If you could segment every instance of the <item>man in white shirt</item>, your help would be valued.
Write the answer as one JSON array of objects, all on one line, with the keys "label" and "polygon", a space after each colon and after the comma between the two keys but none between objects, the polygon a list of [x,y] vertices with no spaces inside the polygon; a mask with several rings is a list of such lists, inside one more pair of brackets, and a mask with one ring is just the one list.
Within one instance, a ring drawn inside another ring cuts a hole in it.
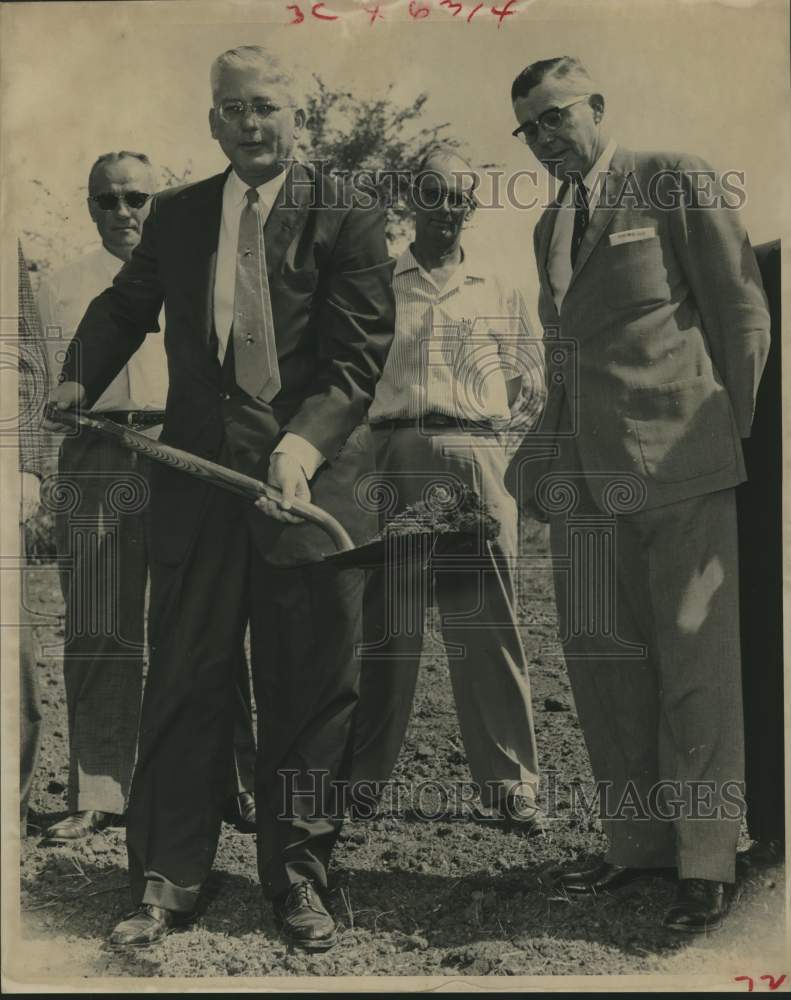
[{"label": "man in white shirt", "polygon": [[[64,667],[69,725],[68,816],[46,830],[50,840],[75,840],[105,827],[125,811],[137,744],[143,671],[145,594],[148,576],[147,516],[148,488],[145,469],[137,455],[98,435],[85,433],[63,438],[59,458],[59,496],[67,501],[56,509],[56,537],[66,609]],[[88,208],[103,245],[50,275],[41,284],[38,300],[53,377],[60,371],[67,347],[90,301],[111,283],[138,243],[156,180],[147,156],[126,150],[100,156],[90,170]],[[92,407],[94,413],[159,437],[169,381],[162,335],[148,336]],[[229,803],[228,815],[241,828],[255,830],[253,791],[255,743],[252,728],[246,661],[240,648],[238,718],[235,730],[236,760],[232,794],[239,800]]]},{"label": "man in white shirt", "polygon": [[[466,486],[478,493],[499,525],[499,538],[480,547],[478,565],[465,568],[462,562],[434,573],[435,593],[441,616],[460,726],[472,775],[483,803],[521,832],[541,832],[541,818],[535,803],[538,769],[526,656],[520,639],[515,606],[515,565],[518,555],[516,506],[503,481],[517,426],[521,437],[539,416],[545,393],[540,345],[531,345],[522,295],[502,284],[494,267],[483,256],[466,256],[461,234],[475,207],[474,176],[469,165],[451,149],[440,147],[426,155],[414,183],[415,240],[396,262],[394,284],[396,303],[396,334],[369,415],[374,435],[378,469],[392,502],[387,517],[422,499],[433,485]],[[432,591],[418,562],[371,571],[366,592],[365,613],[366,633],[356,730],[353,778],[358,784],[358,810],[362,815],[363,782],[381,786],[391,775],[408,724],[418,672],[423,635],[424,596]],[[400,595],[400,622],[387,617],[394,593]],[[416,595],[415,607],[406,608],[408,594]]]}]

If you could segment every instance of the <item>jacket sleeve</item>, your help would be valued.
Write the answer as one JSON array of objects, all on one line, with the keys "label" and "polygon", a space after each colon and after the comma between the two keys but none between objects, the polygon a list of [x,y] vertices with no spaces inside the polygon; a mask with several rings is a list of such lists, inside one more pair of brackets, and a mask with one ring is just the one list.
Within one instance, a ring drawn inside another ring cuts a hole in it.
[{"label": "jacket sleeve", "polygon": [[157,258],[157,196],[154,196],[150,213],[144,224],[140,242],[133,252],[131,259],[121,269],[111,285],[91,302],[69,346],[61,380],[78,382],[86,389],[88,407],[92,406],[140,346],[148,332],[159,330],[158,319],[165,294],[160,279]]},{"label": "jacket sleeve", "polygon": [[670,227],[674,246],[700,314],[704,331],[714,364],[729,394],[741,438],[749,438],[758,388],[770,344],[770,318],[755,256],[735,205],[736,194],[724,190],[720,179],[712,168],[702,159],[685,155],[668,175],[667,186],[661,196],[665,204],[674,201],[670,214]]},{"label": "jacket sleeve", "polygon": [[363,420],[372,401],[394,334],[395,310],[392,277],[394,263],[388,255],[385,237],[383,212],[378,209],[351,208],[344,219],[332,251],[316,320],[321,339],[318,371],[299,408],[284,429],[305,438],[331,462],[355,427]]}]

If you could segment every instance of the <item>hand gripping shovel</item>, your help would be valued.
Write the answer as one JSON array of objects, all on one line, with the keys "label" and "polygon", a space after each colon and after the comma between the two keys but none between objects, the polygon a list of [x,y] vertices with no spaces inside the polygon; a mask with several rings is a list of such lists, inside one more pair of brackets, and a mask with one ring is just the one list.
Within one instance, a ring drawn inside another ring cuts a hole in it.
[{"label": "hand gripping shovel", "polygon": [[[115,440],[120,446],[143,455],[147,458],[198,478],[253,501],[263,497],[279,502],[283,494],[276,488],[254,478],[188,452],[159,442],[147,436],[95,414],[90,415],[74,410],[60,410],[51,405],[47,409],[48,419],[75,430],[85,429]],[[439,536],[427,528],[393,537],[379,537],[357,548],[342,524],[325,510],[311,503],[294,498],[289,506],[292,512],[317,525],[330,537],[337,551],[321,558],[347,567],[373,567],[414,558],[427,561],[435,551],[438,538],[443,537],[442,549],[452,548],[452,537],[459,538],[458,532]]]}]

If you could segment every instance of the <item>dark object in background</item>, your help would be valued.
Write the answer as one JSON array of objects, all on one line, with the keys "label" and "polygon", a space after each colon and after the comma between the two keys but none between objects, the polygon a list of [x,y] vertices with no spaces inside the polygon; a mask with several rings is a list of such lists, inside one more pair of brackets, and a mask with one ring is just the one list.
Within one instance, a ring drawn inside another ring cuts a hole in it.
[{"label": "dark object in background", "polygon": [[757,397],[755,414],[750,440],[743,441],[748,481],[737,488],[739,538],[742,676],[745,715],[747,820],[750,838],[760,841],[784,841],[785,800],[782,596],[782,463],[781,378],[781,253],[779,240],[754,247],[769,305],[771,320],[771,346]]}]

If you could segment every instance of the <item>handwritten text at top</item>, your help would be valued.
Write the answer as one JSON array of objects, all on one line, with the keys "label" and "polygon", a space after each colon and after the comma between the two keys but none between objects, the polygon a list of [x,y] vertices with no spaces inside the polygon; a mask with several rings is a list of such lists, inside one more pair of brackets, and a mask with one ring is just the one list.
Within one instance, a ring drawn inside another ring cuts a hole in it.
[{"label": "handwritten text at top", "polygon": [[[484,17],[487,13],[498,19],[498,30],[511,17],[517,14],[517,0],[504,0],[499,4],[485,4],[481,2],[468,6],[458,0],[430,0],[404,0],[405,7],[411,19],[417,21],[425,20],[431,16],[461,18],[470,24],[479,13]],[[386,18],[383,3],[362,2],[357,10],[343,14],[334,12],[323,2],[309,3],[291,3],[284,6],[293,19],[288,24],[296,25],[312,20],[328,23],[339,21],[352,14],[361,13],[368,15],[370,25]]]}]

